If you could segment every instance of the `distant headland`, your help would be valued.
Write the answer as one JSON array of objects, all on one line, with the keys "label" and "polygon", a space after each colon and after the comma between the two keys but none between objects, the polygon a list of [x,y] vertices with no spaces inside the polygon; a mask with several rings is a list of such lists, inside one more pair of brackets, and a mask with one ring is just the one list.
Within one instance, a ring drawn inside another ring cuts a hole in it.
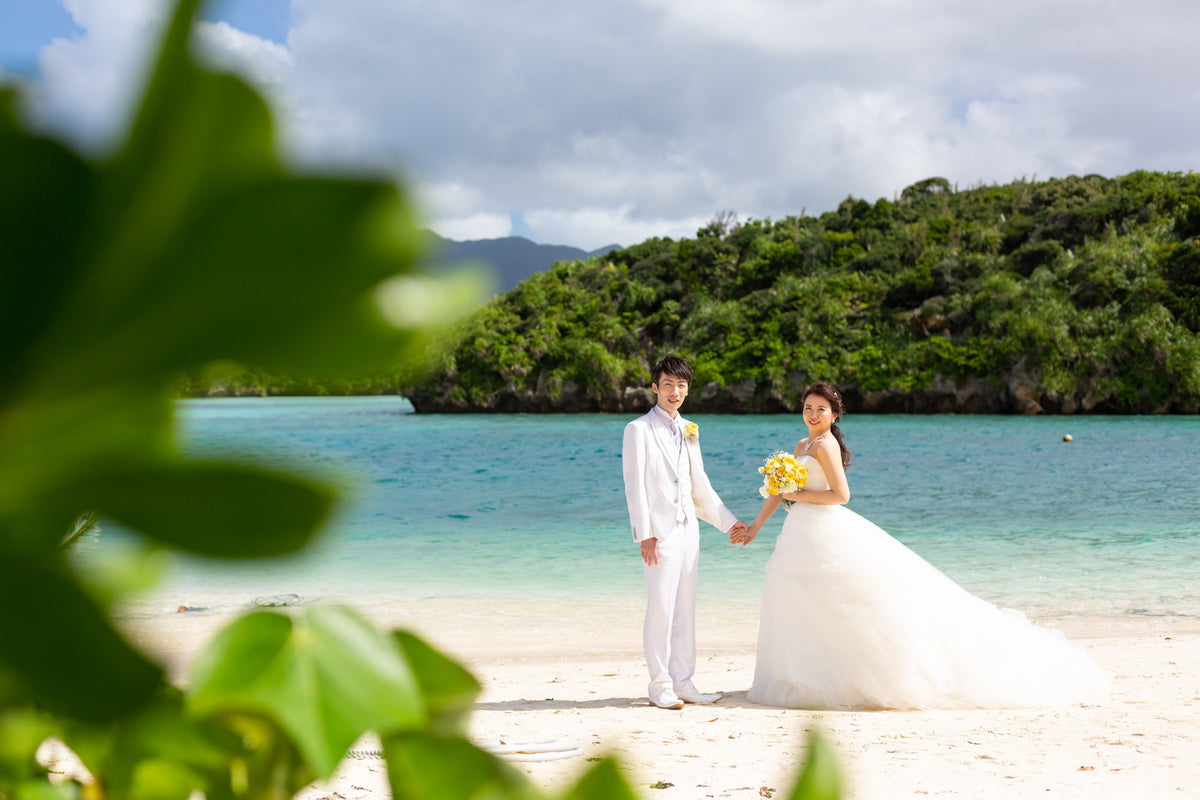
[{"label": "distant headland", "polygon": [[[690,239],[655,238],[630,247],[553,263],[476,310],[430,353],[423,377],[383,380],[364,390],[404,393],[419,412],[634,412],[650,407],[647,368],[662,353],[688,356],[698,372],[687,406],[691,413],[774,413],[798,411],[799,394],[810,380],[832,380],[843,388],[850,411],[912,413],[1200,413],[1200,173],[1137,172],[1114,178],[1093,175],[958,189],[942,178],[928,178],[875,203],[850,197],[827,214],[738,222],[730,215],[719,216]],[[185,394],[211,393],[195,384]]]}]

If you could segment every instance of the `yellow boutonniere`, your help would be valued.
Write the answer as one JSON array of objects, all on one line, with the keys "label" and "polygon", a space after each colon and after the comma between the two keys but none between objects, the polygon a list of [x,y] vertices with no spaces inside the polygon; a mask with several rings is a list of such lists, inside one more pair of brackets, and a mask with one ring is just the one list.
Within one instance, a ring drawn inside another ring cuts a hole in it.
[{"label": "yellow boutonniere", "polygon": [[697,424],[693,422],[689,422],[684,428],[684,434],[687,439],[691,441],[696,441],[698,437],[699,428]]}]

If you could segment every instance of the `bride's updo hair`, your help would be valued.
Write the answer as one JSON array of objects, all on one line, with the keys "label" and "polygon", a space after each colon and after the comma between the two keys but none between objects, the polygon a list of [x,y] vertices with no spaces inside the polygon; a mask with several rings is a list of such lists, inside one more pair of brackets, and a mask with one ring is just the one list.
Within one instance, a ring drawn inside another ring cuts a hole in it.
[{"label": "bride's updo hair", "polygon": [[[834,415],[839,419],[844,413],[845,409],[842,397],[835,387],[831,384],[826,382],[815,382],[806,388],[801,398],[802,405],[810,395],[817,395],[827,400]],[[843,434],[835,420],[831,426],[830,431],[839,445],[843,467],[848,467],[852,459],[852,454],[845,445]]]}]

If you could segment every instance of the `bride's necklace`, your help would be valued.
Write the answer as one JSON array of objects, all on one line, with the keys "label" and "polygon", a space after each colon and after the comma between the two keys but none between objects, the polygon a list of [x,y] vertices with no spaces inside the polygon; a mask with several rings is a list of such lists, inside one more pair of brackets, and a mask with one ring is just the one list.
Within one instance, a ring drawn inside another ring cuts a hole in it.
[{"label": "bride's necklace", "polygon": [[805,446],[805,455],[809,454],[813,446],[825,439],[829,433],[829,429],[815,437],[809,439]]}]

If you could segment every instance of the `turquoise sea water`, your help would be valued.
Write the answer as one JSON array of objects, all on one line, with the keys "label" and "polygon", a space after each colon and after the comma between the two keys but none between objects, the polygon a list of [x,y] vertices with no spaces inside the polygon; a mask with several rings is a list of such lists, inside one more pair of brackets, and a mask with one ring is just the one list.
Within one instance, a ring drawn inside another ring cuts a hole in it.
[{"label": "turquoise sea water", "polygon": [[[640,591],[643,579],[624,504],[620,459],[622,428],[630,417],[607,415],[418,415],[399,397],[191,400],[179,404],[187,449],[207,456],[236,451],[253,461],[336,475],[357,487],[317,546],[299,558],[234,565],[182,558],[162,591],[182,604],[214,594],[330,596],[385,594],[407,597],[470,596],[602,597]],[[1200,417],[1127,417],[860,416],[843,419],[843,429],[855,458],[848,474],[853,496],[849,507],[877,523],[974,593],[1041,617],[1088,615],[1200,616]],[[758,511],[758,465],[770,451],[792,448],[805,431],[799,416],[699,416],[707,472],[727,505],[747,522]],[[759,594],[764,565],[783,517],[781,512],[751,547],[732,547],[718,530],[702,524],[701,593]]]}]

